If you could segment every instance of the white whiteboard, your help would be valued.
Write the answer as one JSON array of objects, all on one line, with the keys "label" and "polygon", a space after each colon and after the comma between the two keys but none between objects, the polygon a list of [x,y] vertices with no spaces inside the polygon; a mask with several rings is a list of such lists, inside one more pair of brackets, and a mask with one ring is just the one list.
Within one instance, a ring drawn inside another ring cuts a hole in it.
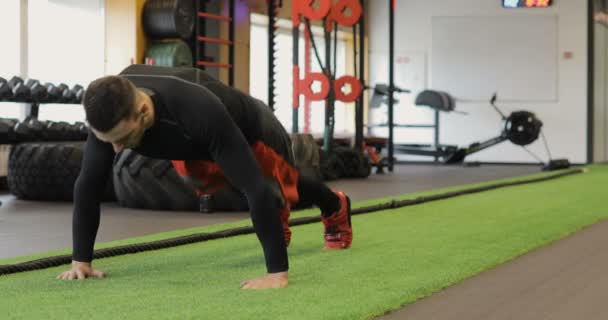
[{"label": "white whiteboard", "polygon": [[529,16],[473,17],[432,17],[432,28],[431,88],[449,92],[457,98],[478,101],[486,101],[497,91],[500,100],[525,101],[557,101],[558,57],[558,31],[557,16],[547,15],[527,15]]}]

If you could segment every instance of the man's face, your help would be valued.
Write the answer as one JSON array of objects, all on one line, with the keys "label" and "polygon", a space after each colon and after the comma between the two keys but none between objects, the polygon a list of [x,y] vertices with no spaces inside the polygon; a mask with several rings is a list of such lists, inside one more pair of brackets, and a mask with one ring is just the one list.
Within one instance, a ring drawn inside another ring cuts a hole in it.
[{"label": "man's face", "polygon": [[124,149],[136,148],[140,143],[145,133],[144,118],[143,113],[137,113],[135,117],[127,120],[123,120],[120,122],[113,128],[107,132],[100,132],[92,128],[93,133],[101,140],[112,144],[114,149],[117,153]]}]

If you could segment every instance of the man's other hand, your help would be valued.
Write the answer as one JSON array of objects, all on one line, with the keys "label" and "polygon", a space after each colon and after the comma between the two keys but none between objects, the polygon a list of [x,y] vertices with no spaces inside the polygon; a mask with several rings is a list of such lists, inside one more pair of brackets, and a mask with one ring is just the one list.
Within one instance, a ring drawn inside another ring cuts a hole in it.
[{"label": "man's other hand", "polygon": [[280,272],[278,273],[270,273],[262,277],[245,281],[241,283],[241,289],[251,289],[255,290],[268,289],[274,289],[287,287],[288,283],[288,272]]},{"label": "man's other hand", "polygon": [[92,264],[86,262],[72,261],[72,265],[71,270],[64,272],[57,276],[57,279],[68,280],[72,280],[76,279],[80,280],[84,280],[89,277],[105,278],[106,274],[102,271],[93,269]]}]

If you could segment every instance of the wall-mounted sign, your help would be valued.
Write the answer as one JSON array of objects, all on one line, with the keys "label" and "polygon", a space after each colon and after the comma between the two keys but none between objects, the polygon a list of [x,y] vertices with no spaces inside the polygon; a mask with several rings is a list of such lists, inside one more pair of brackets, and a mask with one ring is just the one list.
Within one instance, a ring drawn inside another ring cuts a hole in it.
[{"label": "wall-mounted sign", "polygon": [[551,0],[502,0],[502,3],[503,7],[508,8],[517,8],[524,7],[522,8],[541,7],[547,7],[551,6],[553,1]]}]

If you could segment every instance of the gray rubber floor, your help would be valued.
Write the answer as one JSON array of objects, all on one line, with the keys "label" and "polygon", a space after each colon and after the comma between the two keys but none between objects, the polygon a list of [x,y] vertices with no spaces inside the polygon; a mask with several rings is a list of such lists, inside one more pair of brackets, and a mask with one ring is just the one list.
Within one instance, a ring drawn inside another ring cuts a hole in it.
[{"label": "gray rubber floor", "polygon": [[608,288],[608,220],[597,224],[541,249],[529,253],[510,262],[476,276],[380,318],[384,320],[418,319],[431,320],[581,320],[608,320],[608,307],[606,303]]},{"label": "gray rubber floor", "polygon": [[[402,165],[396,167],[394,172],[381,175],[374,174],[367,179],[349,180],[342,180],[329,183],[331,187],[347,192],[353,201],[358,201],[435,189],[444,187],[491,180],[539,172],[539,166],[514,166],[486,165],[478,167],[421,165]],[[0,208],[0,258],[16,257],[56,249],[71,247],[71,225],[72,203],[35,202],[17,200],[11,195],[5,194],[0,196],[3,204]],[[102,207],[101,223],[96,242],[105,242],[161,232],[234,221],[248,218],[248,213],[222,213],[204,214],[196,212],[174,212],[125,209],[114,203],[104,203]]]}]

